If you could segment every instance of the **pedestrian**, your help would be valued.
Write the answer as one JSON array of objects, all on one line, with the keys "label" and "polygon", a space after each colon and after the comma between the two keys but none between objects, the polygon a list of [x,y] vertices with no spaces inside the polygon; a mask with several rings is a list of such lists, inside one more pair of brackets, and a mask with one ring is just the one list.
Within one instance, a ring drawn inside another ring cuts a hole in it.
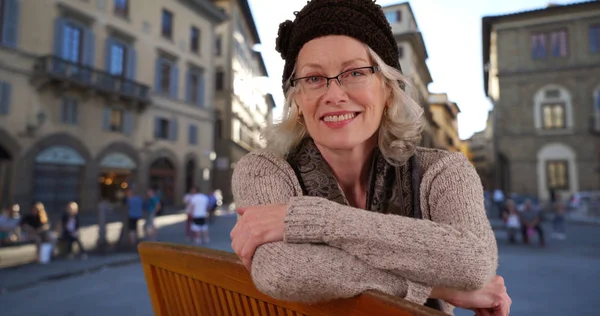
[{"label": "pedestrian", "polygon": [[493,193],[493,205],[495,213],[500,215],[500,218],[502,218],[503,209],[503,206],[505,198],[503,191],[499,189],[495,189]]},{"label": "pedestrian", "polygon": [[314,302],[353,296],[374,289],[452,313],[453,305],[474,310],[481,315],[507,315],[511,302],[501,277],[496,276],[498,254],[496,239],[484,208],[481,181],[475,170],[463,154],[430,149],[418,148],[422,133],[423,110],[405,91],[411,80],[401,74],[397,44],[382,8],[372,0],[311,0],[289,20],[280,24],[276,46],[285,61],[282,81],[285,103],[281,121],[265,129],[266,149],[251,152],[237,162],[232,177],[232,190],[239,218],[231,232],[232,248],[251,274],[257,288],[272,297],[291,301]]},{"label": "pedestrian", "polygon": [[553,220],[553,238],[560,240],[566,240],[566,222],[565,205],[562,201],[558,201],[554,204],[555,212]]},{"label": "pedestrian", "polygon": [[161,203],[159,197],[156,195],[154,190],[151,188],[147,190],[146,211],[146,220],[144,226],[145,235],[148,240],[155,241],[157,237],[157,229],[155,223],[155,219],[161,207]]},{"label": "pedestrian", "polygon": [[20,224],[28,239],[34,242],[36,247],[36,261],[40,262],[41,258],[40,255],[41,243],[49,243],[53,249],[56,244],[56,238],[52,231],[48,216],[43,203],[37,201],[32,208],[31,212],[21,218]]},{"label": "pedestrian", "polygon": [[538,234],[539,246],[544,247],[545,245],[544,232],[541,225],[542,219],[540,211],[535,207],[530,199],[526,199],[523,205],[523,210],[520,214],[520,218],[522,225],[521,229],[523,240],[525,244],[530,244],[530,236],[531,238],[536,231]]},{"label": "pedestrian", "polygon": [[504,216],[510,244],[516,244],[516,236],[520,230],[521,226],[520,219],[520,215],[516,208],[515,203],[512,199],[507,199],[505,205],[505,209]]},{"label": "pedestrian", "polygon": [[208,215],[209,199],[207,195],[198,192],[197,188],[194,185],[191,189],[191,194],[190,202],[188,208],[188,214],[190,214],[192,218],[191,230],[192,232],[194,242],[198,245],[202,243],[206,244],[210,243],[207,217]]},{"label": "pedestrian", "polygon": [[80,222],[78,210],[78,204],[74,202],[71,202],[67,204],[65,211],[62,216],[61,221],[62,234],[61,235],[62,242],[66,243],[67,251],[67,255],[70,260],[74,257],[73,248],[73,243],[77,244],[79,248],[80,255],[83,260],[87,259],[87,254],[84,246],[82,242],[81,242],[79,230],[80,226]]},{"label": "pedestrian", "polygon": [[144,206],[144,202],[143,198],[139,195],[135,193],[133,189],[127,189],[126,194],[126,202],[128,210],[128,222],[129,238],[130,246],[135,247],[138,240],[138,233],[137,229],[138,221],[142,218],[143,214]]}]

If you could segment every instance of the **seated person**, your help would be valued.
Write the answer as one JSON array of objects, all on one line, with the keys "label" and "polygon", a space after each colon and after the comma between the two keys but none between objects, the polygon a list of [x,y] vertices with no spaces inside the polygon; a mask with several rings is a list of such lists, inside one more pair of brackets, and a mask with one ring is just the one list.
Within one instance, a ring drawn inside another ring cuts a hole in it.
[{"label": "seated person", "polygon": [[19,226],[20,218],[20,208],[18,204],[14,204],[10,209],[4,209],[0,216],[0,245],[5,245],[16,242],[20,240],[21,231]]},{"label": "seated person", "polygon": [[36,246],[36,261],[39,261],[40,246],[42,242],[50,242],[53,246],[57,240],[50,229],[48,217],[43,204],[39,202],[33,206],[32,211],[21,219],[20,225],[23,229],[27,237],[27,239],[34,242]]}]

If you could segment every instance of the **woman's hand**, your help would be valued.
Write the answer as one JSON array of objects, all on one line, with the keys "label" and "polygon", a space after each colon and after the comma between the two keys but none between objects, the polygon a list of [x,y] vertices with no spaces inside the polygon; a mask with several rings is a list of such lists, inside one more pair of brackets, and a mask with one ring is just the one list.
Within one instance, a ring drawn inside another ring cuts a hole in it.
[{"label": "woman's hand", "polygon": [[447,289],[435,289],[432,293],[432,297],[441,299],[457,307],[468,309],[475,311],[477,316],[505,316],[509,315],[512,301],[508,295],[504,280],[501,276],[494,276],[482,289],[471,291],[462,291]]},{"label": "woman's hand", "polygon": [[232,241],[232,247],[237,256],[239,257],[247,269],[250,270],[252,258],[257,247],[263,244],[283,240],[285,229],[285,219],[287,208],[287,204],[272,204],[268,205],[255,206],[240,208],[237,211],[240,217],[230,234]]}]

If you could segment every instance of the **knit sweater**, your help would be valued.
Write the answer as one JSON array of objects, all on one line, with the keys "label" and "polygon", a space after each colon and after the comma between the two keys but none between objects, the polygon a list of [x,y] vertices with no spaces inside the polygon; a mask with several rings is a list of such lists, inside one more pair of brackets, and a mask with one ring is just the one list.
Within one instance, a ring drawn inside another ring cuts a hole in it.
[{"label": "knit sweater", "polygon": [[[249,153],[237,163],[232,179],[232,186],[235,202],[238,207],[279,203],[287,203],[284,241],[265,244],[257,248],[253,258],[251,274],[256,287],[262,292],[277,299],[310,303],[354,296],[369,290],[377,290],[421,304],[429,297],[433,285],[465,290],[482,288],[496,273],[498,256],[496,241],[485,211],[481,182],[475,170],[462,154],[422,148],[417,148],[417,162],[422,172],[420,191],[420,205],[425,221],[402,216],[371,212],[336,203],[320,197],[303,196],[302,189],[291,166],[284,160],[262,150]],[[453,314],[453,306],[444,302],[442,307],[446,313]]]}]

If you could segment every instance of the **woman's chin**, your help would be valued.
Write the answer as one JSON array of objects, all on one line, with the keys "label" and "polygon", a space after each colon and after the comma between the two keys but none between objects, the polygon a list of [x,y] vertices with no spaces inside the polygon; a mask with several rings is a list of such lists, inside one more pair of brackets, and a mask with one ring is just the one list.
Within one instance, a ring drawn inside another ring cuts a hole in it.
[{"label": "woman's chin", "polygon": [[359,139],[350,135],[332,135],[333,133],[323,137],[313,138],[316,144],[331,150],[349,150],[354,148],[363,144],[366,140]]}]

